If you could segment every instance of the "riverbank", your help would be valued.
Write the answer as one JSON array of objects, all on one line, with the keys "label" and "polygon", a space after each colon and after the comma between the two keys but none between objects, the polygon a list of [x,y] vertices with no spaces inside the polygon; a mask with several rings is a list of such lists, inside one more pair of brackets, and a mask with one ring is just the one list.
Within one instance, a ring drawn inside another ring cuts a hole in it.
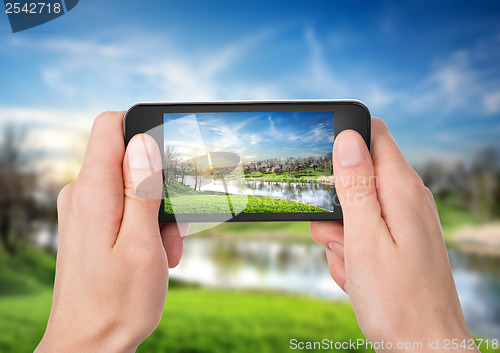
[{"label": "riverbank", "polygon": [[224,177],[227,180],[258,181],[263,182],[274,182],[297,183],[318,183],[333,185],[333,175],[328,175],[323,171],[315,170],[309,167],[307,170],[299,173],[289,173],[285,172],[277,173],[271,173],[253,172],[249,174],[231,174]]},{"label": "riverbank", "polygon": [[318,182],[318,178],[310,178],[304,177],[296,178],[292,177],[274,178],[269,178],[259,177],[257,178],[253,177],[250,177],[246,178],[235,178],[231,180],[249,181],[270,182],[300,183],[314,183]]},{"label": "riverbank", "polygon": [[296,178],[292,177],[274,178],[265,178],[261,177],[257,178],[252,177],[246,178],[235,178],[231,180],[249,181],[272,182],[298,183],[317,183],[329,185],[334,185],[334,176],[322,176],[320,177],[304,177]]},{"label": "riverbank", "polygon": [[462,251],[467,252],[485,255],[500,256],[500,222],[495,222],[477,226],[468,226],[460,228],[448,239],[448,243]]}]

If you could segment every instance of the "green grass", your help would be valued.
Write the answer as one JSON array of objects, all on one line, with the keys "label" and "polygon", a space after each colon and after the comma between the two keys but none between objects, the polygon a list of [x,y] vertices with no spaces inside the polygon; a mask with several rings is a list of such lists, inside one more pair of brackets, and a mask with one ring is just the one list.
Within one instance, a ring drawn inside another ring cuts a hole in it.
[{"label": "green grass", "polygon": [[[363,338],[349,303],[343,302],[332,302],[296,295],[289,295],[272,292],[246,292],[192,287],[171,282],[162,320],[156,331],[140,346],[137,352],[289,352],[289,341],[293,338],[303,341],[318,341],[325,338],[335,341]],[[4,291],[0,298],[0,353],[17,353],[32,352],[43,335],[50,310],[55,262],[55,256],[31,246],[24,246],[16,256],[9,256],[0,250],[0,286]],[[218,234],[228,234],[285,233],[308,239],[308,223],[233,223],[214,228]],[[483,348],[481,352],[500,352],[492,349],[487,350]]]},{"label": "green grass", "polygon": [[[248,203],[242,212],[245,213],[297,213],[301,212],[308,213],[326,213],[330,211],[311,205],[292,201],[263,197],[249,196],[248,199]],[[243,198],[247,198],[246,196],[240,196]],[[231,196],[232,201],[234,196]]]},{"label": "green grass", "polygon": [[52,295],[52,291],[46,288],[29,295],[11,296],[0,296],[0,352],[5,353],[15,353],[32,352],[42,337],[45,329],[50,310]]},{"label": "green grass", "polygon": [[200,191],[173,181],[171,184],[165,186],[166,196],[164,206],[164,212],[167,214],[175,214],[198,213],[325,213],[330,211],[312,205],[286,200],[258,196],[226,195],[225,193],[213,191]]},{"label": "green grass", "polygon": [[55,272],[55,255],[46,252],[28,243],[19,243],[16,254],[10,255],[0,249],[0,295],[11,294],[25,294],[44,289],[48,286],[52,286]]},{"label": "green grass", "polygon": [[234,210],[237,213],[286,213],[325,213],[329,211],[315,206],[292,201],[264,197],[252,196],[230,195],[231,204],[232,210],[225,194],[213,195],[200,194],[202,195],[188,195],[166,198],[164,204],[164,209],[165,213],[170,214],[177,213],[175,214],[194,213],[229,213]]},{"label": "green grass", "polygon": [[[349,303],[324,301],[301,296],[259,292],[245,292],[172,286],[169,291],[162,319],[157,329],[139,348],[137,352],[161,353],[166,352],[244,352],[289,352],[289,341],[294,338],[300,341],[319,341],[325,338],[335,341],[346,341],[363,338]],[[30,295],[18,296],[0,296],[0,353],[23,353],[32,352],[42,337],[50,309],[52,292],[48,289]],[[372,350],[358,349],[343,352],[373,352]],[[498,350],[482,348],[483,353],[498,352]]]},{"label": "green grass", "polygon": [[[247,174],[244,175],[244,178],[255,179],[271,179],[279,181],[286,181],[293,182],[297,181],[314,180],[322,176],[328,175],[324,171],[313,170],[312,168],[308,168],[305,172],[297,173],[289,173],[285,172],[281,173],[263,173],[258,171]],[[227,179],[236,178],[240,178],[242,175],[230,175],[226,177]]]},{"label": "green grass", "polygon": [[293,338],[305,341],[320,340],[324,338],[346,341],[350,339],[363,337],[359,329],[351,307],[348,303],[335,303],[297,296],[267,293],[257,293],[204,289],[186,289],[175,289],[168,293],[163,320],[154,334],[139,347],[139,352],[289,352],[289,341]]},{"label": "green grass", "polygon": [[168,185],[169,186],[165,185],[165,191],[167,196],[173,198],[173,197],[177,197],[189,195],[224,195],[226,194],[214,191],[203,191],[195,190],[192,188],[188,186],[183,185],[177,182],[170,182],[172,183]]},{"label": "green grass", "polygon": [[[288,352],[290,338],[306,341],[320,340],[324,338],[341,341],[363,337],[349,303],[334,303],[299,296],[265,293],[174,287],[169,290],[162,320],[155,332],[140,346],[137,352]],[[52,291],[46,290],[32,295],[16,297],[0,297],[0,351],[4,353],[13,352],[20,353],[33,351],[43,334],[50,309]]]}]

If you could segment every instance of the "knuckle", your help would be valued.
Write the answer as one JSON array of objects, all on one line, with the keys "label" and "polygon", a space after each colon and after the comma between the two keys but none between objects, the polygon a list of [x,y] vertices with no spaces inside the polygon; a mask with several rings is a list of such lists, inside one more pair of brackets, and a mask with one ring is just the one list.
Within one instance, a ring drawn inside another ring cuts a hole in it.
[{"label": "knuckle", "polygon": [[407,179],[405,183],[406,185],[406,193],[409,198],[416,201],[422,199],[422,198],[427,196],[427,193],[426,188],[421,179],[416,173],[417,172],[413,172],[411,176]]},{"label": "knuckle", "polygon": [[354,192],[366,194],[373,193],[375,190],[372,179],[368,177],[359,177],[356,179],[358,179],[352,190]]},{"label": "knuckle", "polygon": [[434,198],[432,191],[426,186],[424,184],[424,188],[425,192],[429,197],[429,198],[433,200]]},{"label": "knuckle", "polygon": [[383,130],[388,129],[387,125],[384,120],[381,119],[377,117],[372,117],[372,126],[379,128]]},{"label": "knuckle", "polygon": [[94,120],[93,124],[93,128],[94,130],[102,124],[106,119],[109,114],[109,112],[102,112],[104,113],[100,113]]},{"label": "knuckle", "polygon": [[339,184],[341,191],[338,196],[341,203],[346,202],[350,204],[358,204],[363,202],[367,198],[371,197],[376,194],[376,179],[374,176],[358,175],[352,175],[343,179],[340,185]]},{"label": "knuckle", "polygon": [[374,271],[378,271],[380,267],[382,257],[383,259],[384,254],[381,247],[381,239],[387,236],[387,227],[383,218],[378,216],[376,219],[368,218],[365,222],[366,235],[362,241],[350,242],[345,248],[345,256],[348,258],[350,262],[359,264],[361,266],[366,266],[367,263],[374,265]]},{"label": "knuckle", "polygon": [[373,182],[373,178],[363,175],[350,175],[342,181],[342,185],[344,190],[347,194],[363,194],[372,192],[374,188]]},{"label": "knuckle", "polygon": [[71,190],[73,186],[73,182],[64,186],[59,192],[57,198],[57,208],[60,209],[64,209],[67,203],[70,196]]},{"label": "knuckle", "polygon": [[149,247],[145,246],[127,246],[124,255],[125,261],[130,268],[141,273],[152,273],[157,270],[159,265],[158,260],[157,254],[154,254],[154,250]]},{"label": "knuckle", "polygon": [[113,112],[111,111],[106,111],[101,113],[95,118],[94,123],[95,124],[99,124],[104,120],[108,119],[111,114],[112,116]]},{"label": "knuckle", "polygon": [[74,182],[71,192],[70,205],[71,208],[77,210],[82,214],[96,206],[96,202],[100,202],[100,198],[96,195],[92,193],[90,185],[92,181],[87,179],[83,179],[79,178],[78,180]]},{"label": "knuckle", "polygon": [[108,122],[112,119],[116,119],[120,118],[121,119],[123,118],[123,114],[120,112],[108,111],[107,111],[100,113],[94,120],[93,126],[92,130],[94,131],[98,130],[104,125],[108,124]]},{"label": "knuckle", "polygon": [[76,182],[72,190],[71,201],[76,205],[82,205],[86,204],[87,197],[86,196],[85,187],[82,187],[81,182],[77,183]]}]

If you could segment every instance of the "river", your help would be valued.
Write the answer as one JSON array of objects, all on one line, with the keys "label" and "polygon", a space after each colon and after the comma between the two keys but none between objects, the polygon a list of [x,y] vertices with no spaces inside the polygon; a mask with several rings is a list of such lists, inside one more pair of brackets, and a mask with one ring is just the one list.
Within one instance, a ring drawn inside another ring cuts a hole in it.
[{"label": "river", "polygon": [[[183,257],[179,266],[170,272],[171,278],[210,287],[245,289],[263,289],[308,295],[314,297],[333,300],[348,300],[347,295],[335,285],[329,274],[323,248],[317,244],[299,243],[289,243],[266,239],[251,239],[232,236],[216,238],[190,236],[185,240]],[[463,252],[449,247],[448,252],[454,278],[464,314],[469,328],[474,333],[486,338],[500,338],[500,257],[487,256]],[[46,227],[41,229],[35,238],[40,245],[53,249],[57,249],[57,238],[52,227]]]},{"label": "river", "polygon": [[[294,182],[272,181],[265,181],[234,179],[225,179],[228,194],[251,196],[259,196],[282,199],[310,204],[333,212],[334,198],[334,186],[315,182]],[[210,179],[202,183],[201,191],[212,191],[225,192],[224,184],[219,180],[211,181]],[[192,187],[195,185],[194,178],[190,176],[186,176],[186,184]]]},{"label": "river", "polygon": [[[331,279],[322,247],[304,243],[292,244],[269,240],[259,240],[227,238],[198,238],[194,237],[186,239],[183,257],[179,266],[171,271],[171,278],[210,287],[242,289],[271,290],[308,295],[317,298],[337,300],[348,300],[347,296]],[[449,249],[450,260],[459,296],[467,323],[471,331],[484,337],[500,338],[500,258],[477,256]]]}]

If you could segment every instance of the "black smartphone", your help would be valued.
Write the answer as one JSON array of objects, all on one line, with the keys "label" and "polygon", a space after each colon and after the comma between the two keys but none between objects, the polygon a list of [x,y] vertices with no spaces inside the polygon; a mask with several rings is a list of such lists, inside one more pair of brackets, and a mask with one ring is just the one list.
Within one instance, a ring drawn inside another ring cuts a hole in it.
[{"label": "black smartphone", "polygon": [[332,167],[332,151],[335,138],[342,130],[351,129],[360,133],[369,148],[371,122],[369,109],[361,102],[356,100],[290,100],[286,101],[245,101],[174,103],[139,103],[129,108],[124,119],[124,132],[126,145],[135,134],[147,133],[156,140],[162,154],[164,189],[159,215],[159,222],[288,221],[326,221],[342,219],[342,212],[336,195]]}]

